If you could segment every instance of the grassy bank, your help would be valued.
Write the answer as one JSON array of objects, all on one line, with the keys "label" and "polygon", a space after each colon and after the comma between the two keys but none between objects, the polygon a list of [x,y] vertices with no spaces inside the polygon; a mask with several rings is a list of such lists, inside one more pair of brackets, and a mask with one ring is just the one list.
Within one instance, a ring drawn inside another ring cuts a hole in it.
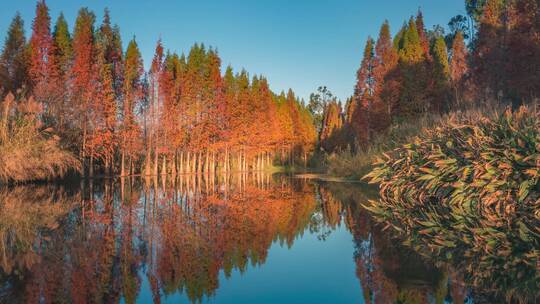
[{"label": "grassy bank", "polygon": [[70,170],[79,170],[80,162],[69,152],[60,147],[59,138],[53,134],[51,129],[43,129],[39,121],[40,105],[31,99],[27,100],[15,101],[12,95],[8,95],[0,105],[0,184],[12,182],[24,182],[53,179],[62,177]]},{"label": "grassy bank", "polygon": [[377,159],[383,156],[386,152],[397,148],[414,140],[414,138],[438,126],[446,125],[454,121],[468,119],[473,120],[480,117],[493,117],[505,111],[499,106],[487,106],[477,109],[473,109],[462,112],[454,112],[444,115],[431,114],[413,119],[400,121],[395,123],[386,131],[375,135],[368,145],[362,147],[356,152],[349,150],[339,152],[328,155],[319,155],[317,161],[319,165],[319,169],[333,176],[351,179],[360,179],[372,170]]},{"label": "grassy bank", "polygon": [[530,302],[537,300],[540,281],[538,270],[540,255],[540,118],[537,112],[522,107],[520,110],[490,117],[480,114],[452,118],[433,128],[429,129],[409,143],[384,154],[375,164],[375,168],[366,178],[380,187],[380,199],[372,201],[367,207],[383,225],[391,227],[400,233],[407,244],[419,251],[451,263],[463,271],[472,285],[499,293],[509,301]]},{"label": "grassy bank", "polygon": [[439,122],[442,118],[438,116],[427,116],[415,121],[410,121],[397,123],[393,125],[385,132],[377,135],[374,139],[368,146],[364,147],[357,152],[347,150],[332,154],[326,157],[325,161],[326,165],[326,171],[329,175],[342,177],[352,179],[360,179],[372,169],[372,165],[375,160],[386,151],[393,149],[409,141],[410,139],[419,134],[427,127]]}]

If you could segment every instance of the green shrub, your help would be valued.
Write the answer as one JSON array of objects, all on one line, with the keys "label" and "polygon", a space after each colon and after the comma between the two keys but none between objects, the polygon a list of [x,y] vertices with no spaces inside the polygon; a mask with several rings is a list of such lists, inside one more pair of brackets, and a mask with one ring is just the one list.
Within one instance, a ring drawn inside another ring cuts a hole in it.
[{"label": "green shrub", "polygon": [[537,112],[522,108],[515,112],[508,111],[503,115],[496,115],[491,119],[479,114],[461,118],[453,117],[446,123],[427,131],[413,141],[385,154],[383,159],[378,160],[373,171],[366,176],[367,181],[380,185],[380,200],[370,202],[366,208],[375,214],[377,220],[400,232],[406,241],[417,250],[453,263],[466,273],[470,282],[475,286],[502,293],[508,300],[534,301],[538,295],[540,278],[538,274],[540,254],[540,119]]}]

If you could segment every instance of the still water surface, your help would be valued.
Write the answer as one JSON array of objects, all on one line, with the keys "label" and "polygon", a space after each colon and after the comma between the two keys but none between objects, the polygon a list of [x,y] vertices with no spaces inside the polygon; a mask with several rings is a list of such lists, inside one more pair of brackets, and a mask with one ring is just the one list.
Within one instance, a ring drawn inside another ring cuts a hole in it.
[{"label": "still water surface", "polygon": [[375,190],[357,184],[317,182],[280,175],[246,174],[208,180],[204,177],[182,176],[174,180],[132,178],[64,186],[22,186],[0,189],[0,303],[309,303],[456,303],[473,302],[471,292],[457,272],[439,267],[399,244],[391,235],[376,226],[361,205],[375,196]]}]

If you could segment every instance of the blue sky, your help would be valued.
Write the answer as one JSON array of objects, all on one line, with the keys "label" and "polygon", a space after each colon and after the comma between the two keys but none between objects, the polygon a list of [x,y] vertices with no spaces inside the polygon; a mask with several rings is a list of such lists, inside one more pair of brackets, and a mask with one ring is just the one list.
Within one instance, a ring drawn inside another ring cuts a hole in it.
[{"label": "blue sky", "polygon": [[[243,67],[250,73],[263,74],[268,78],[273,90],[277,92],[291,88],[305,99],[320,85],[325,85],[340,98],[344,99],[352,93],[356,71],[361,60],[363,46],[368,35],[376,37],[381,23],[388,18],[394,33],[410,15],[416,14],[418,8],[423,9],[426,25],[429,29],[435,24],[445,25],[452,16],[465,13],[463,0],[255,0],[188,1],[158,0],[94,0],[90,1],[74,0],[47,0],[53,22],[63,10],[71,29],[74,23],[78,9],[85,6],[96,12],[100,24],[104,8],[108,7],[111,12],[112,21],[120,26],[124,45],[135,35],[147,67],[152,57],[156,41],[160,36],[166,48],[187,53],[193,43],[198,42],[217,47],[224,67],[229,64],[237,71]],[[30,35],[31,21],[34,15],[35,0],[4,0],[0,14],[0,38],[3,42],[7,28],[15,12],[19,11],[25,20],[26,34]]]}]

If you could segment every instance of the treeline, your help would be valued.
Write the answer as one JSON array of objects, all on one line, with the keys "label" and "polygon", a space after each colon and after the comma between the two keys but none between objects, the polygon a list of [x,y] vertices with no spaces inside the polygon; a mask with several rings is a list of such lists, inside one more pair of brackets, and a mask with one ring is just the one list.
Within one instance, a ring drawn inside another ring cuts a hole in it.
[{"label": "treeline", "polygon": [[[62,13],[58,18],[52,30],[49,10],[45,2],[41,0],[37,2],[30,40],[26,41],[23,20],[18,13],[10,25],[0,59],[0,95],[14,94],[18,104],[32,96],[41,106],[40,128],[51,130],[60,137],[60,146],[78,155],[82,165],[82,175],[91,176],[97,173],[126,175],[135,174],[152,175],[203,172],[261,170],[270,166],[275,158],[282,163],[292,163],[296,160],[306,160],[316,140],[311,114],[292,90],[276,94],[271,91],[267,80],[261,76],[251,76],[244,70],[236,73],[229,66],[223,74],[218,51],[196,43],[186,56],[165,50],[160,40],[157,44],[155,54],[149,71],[145,72],[140,51],[134,37],[123,51],[119,27],[111,23],[109,12],[105,10],[102,23],[97,26],[95,14],[86,8],[80,9],[72,33]],[[6,111],[4,116],[16,114],[14,107]]]},{"label": "treeline", "polygon": [[421,12],[407,21],[393,37],[388,22],[383,23],[377,40],[368,37],[365,47],[363,59],[357,73],[357,80],[352,98],[348,99],[343,110],[341,103],[335,100],[326,104],[319,138],[321,148],[329,153],[351,148],[358,151],[367,150],[374,139],[390,127],[404,121],[411,121],[429,114],[441,114],[464,109],[489,105],[505,104],[516,106],[523,103],[537,103],[540,95],[540,39],[540,4],[534,0],[489,0],[485,1],[465,1],[468,16],[455,16],[449,23],[450,33],[446,34],[444,28],[436,26],[431,30],[426,30]]}]

